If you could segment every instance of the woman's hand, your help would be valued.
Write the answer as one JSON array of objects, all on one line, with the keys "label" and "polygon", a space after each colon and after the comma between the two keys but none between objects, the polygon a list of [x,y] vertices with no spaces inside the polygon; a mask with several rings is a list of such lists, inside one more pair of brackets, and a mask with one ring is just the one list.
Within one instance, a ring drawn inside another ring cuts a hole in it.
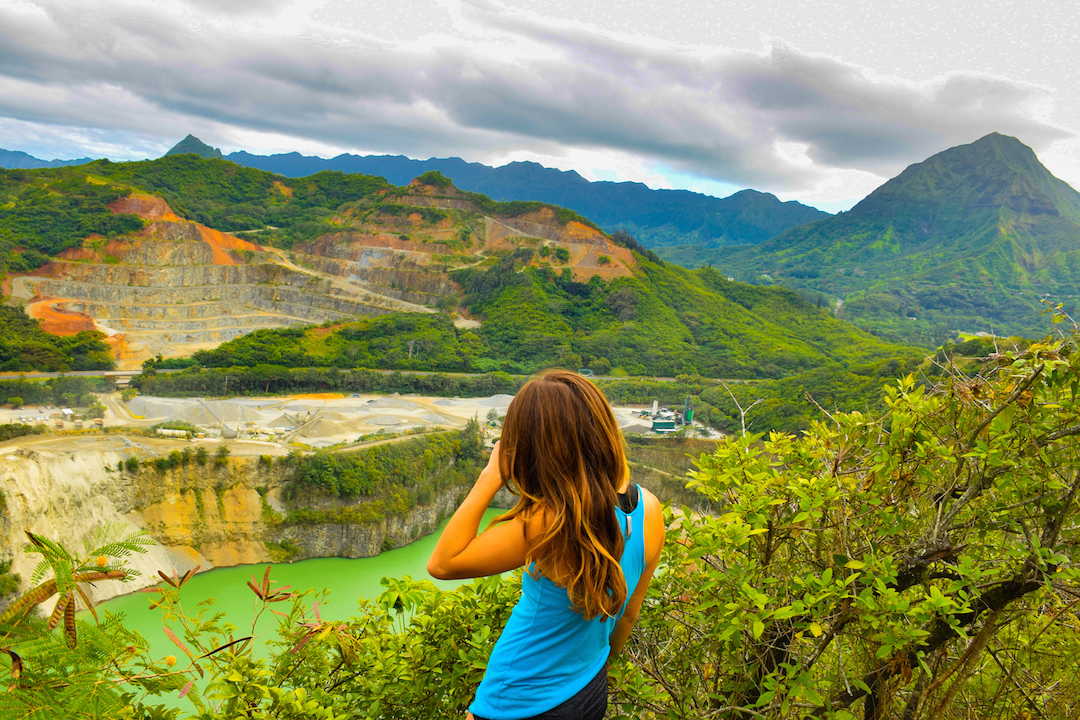
[{"label": "woman's hand", "polygon": [[480,474],[474,486],[478,486],[483,485],[486,490],[493,486],[492,497],[503,485],[500,466],[500,441],[497,441],[494,445],[487,464]]}]

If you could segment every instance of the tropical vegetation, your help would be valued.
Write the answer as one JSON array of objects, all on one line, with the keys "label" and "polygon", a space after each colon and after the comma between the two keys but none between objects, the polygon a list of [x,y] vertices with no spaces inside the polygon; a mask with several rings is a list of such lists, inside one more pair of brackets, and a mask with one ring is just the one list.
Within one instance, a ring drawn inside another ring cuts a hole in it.
[{"label": "tropical vegetation", "polygon": [[709,264],[740,280],[763,284],[779,283],[823,295],[839,314],[868,330],[901,341],[935,347],[962,331],[1039,337],[1045,330],[1043,298],[1074,310],[1080,273],[1080,193],[1049,173],[1030,149],[1014,138],[994,133],[968,145],[951,148],[912,166],[873,192],[849,211],[788,230],[760,244],[712,250],[690,246],[660,251],[664,258],[692,266]]},{"label": "tropical vegetation", "polygon": [[[946,360],[935,383],[922,386],[909,376],[887,388],[883,414],[837,413],[802,434],[735,434],[698,459],[688,483],[713,506],[667,510],[671,539],[626,653],[611,662],[613,718],[900,718],[1071,717],[1079,682],[1073,669],[1080,650],[1078,534],[1080,445],[1080,339],[1073,329],[1056,338],[997,353],[972,372]],[[0,618],[10,685],[0,692],[0,708],[11,717],[389,718],[462,716],[517,594],[516,578],[489,578],[449,593],[410,578],[384,580],[385,592],[351,617],[328,617],[318,598],[273,587],[270,568],[252,587],[256,615],[278,610],[278,633],[262,654],[238,628],[221,625],[209,607],[184,607],[184,578],[168,578],[153,598],[178,652],[151,658],[145,641],[108,613],[95,624],[70,618],[55,630],[81,582],[126,570],[114,560],[120,551],[91,548],[80,557],[32,535],[33,551],[47,550],[35,587]],[[59,592],[63,609],[39,620],[28,610]],[[184,700],[186,709],[163,706],[164,696]],[[131,537],[108,547],[135,550]]]}]

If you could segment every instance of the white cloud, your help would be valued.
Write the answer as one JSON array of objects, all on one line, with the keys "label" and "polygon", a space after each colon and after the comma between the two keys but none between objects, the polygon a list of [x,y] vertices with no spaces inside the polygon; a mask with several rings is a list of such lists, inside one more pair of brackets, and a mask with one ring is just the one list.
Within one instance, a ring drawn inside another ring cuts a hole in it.
[{"label": "white cloud", "polygon": [[832,201],[872,184],[933,153],[995,131],[1015,135],[1038,150],[1072,134],[1048,122],[1052,93],[1038,86],[980,74],[953,73],[920,83],[887,78],[829,56],[804,53],[775,40],[759,52],[667,44],[645,38],[604,33],[588,25],[555,21],[493,3],[444,3],[445,26],[405,44],[366,35],[356,17],[348,24],[313,19],[321,3],[239,3],[226,11],[208,0],[156,3],[43,0],[0,7],[0,116],[43,125],[160,138],[166,146],[191,130],[209,144],[231,146],[253,139],[257,150],[295,140],[293,148],[330,155],[333,149],[406,154],[415,157],[456,155],[487,162],[516,157],[567,158],[559,167],[619,167],[623,178],[684,177]]}]

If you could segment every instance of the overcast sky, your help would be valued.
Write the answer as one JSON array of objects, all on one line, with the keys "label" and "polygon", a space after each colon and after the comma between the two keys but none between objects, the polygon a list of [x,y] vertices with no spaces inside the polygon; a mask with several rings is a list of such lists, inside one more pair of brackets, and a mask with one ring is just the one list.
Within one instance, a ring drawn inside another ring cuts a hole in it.
[{"label": "overcast sky", "polygon": [[190,132],[225,151],[402,154],[417,158],[457,156],[494,165],[524,159],[578,172],[591,179],[641,181],[653,187],[687,188],[722,196],[748,186],[833,211],[846,208],[911,163],[997,130],[1031,145],[1053,173],[1080,188],[1080,84],[1071,51],[1080,32],[1080,16],[1071,3],[965,2],[739,2],[680,3],[634,0],[118,0],[0,0],[0,148],[24,151],[43,159],[106,156],[115,160],[157,157]]}]

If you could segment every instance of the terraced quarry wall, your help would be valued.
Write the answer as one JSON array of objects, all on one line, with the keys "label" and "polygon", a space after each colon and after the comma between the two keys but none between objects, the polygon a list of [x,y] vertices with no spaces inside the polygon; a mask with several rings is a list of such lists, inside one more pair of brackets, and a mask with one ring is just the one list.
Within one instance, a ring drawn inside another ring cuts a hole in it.
[{"label": "terraced quarry wall", "polygon": [[[297,257],[299,265],[281,251],[273,251],[177,218],[161,200],[140,196],[122,207],[139,211],[150,222],[137,237],[101,242],[90,239],[84,247],[70,250],[38,271],[14,284],[31,313],[48,320],[52,330],[63,334],[97,326],[112,336],[122,366],[135,367],[152,355],[184,355],[234,338],[257,329],[342,320],[397,311],[432,312],[421,303],[432,303],[453,287],[443,275],[442,281],[429,274],[359,266],[342,260]],[[413,288],[418,283],[432,291]]]},{"label": "terraced quarry wall", "polygon": [[516,217],[497,219],[481,215],[474,201],[452,188],[435,189],[414,184],[409,194],[361,211],[346,210],[329,224],[340,229],[287,251],[265,247],[178,217],[162,199],[138,193],[109,205],[114,212],[138,214],[147,224],[133,235],[110,239],[89,236],[81,247],[69,249],[32,275],[13,280],[11,296],[27,304],[27,312],[46,321],[47,331],[68,334],[95,327],[107,333],[120,367],[134,369],[152,355],[185,356],[258,329],[342,320],[394,312],[430,313],[439,301],[460,291],[449,275],[450,269],[487,263],[519,247],[561,246],[570,253],[557,266],[571,269],[579,281],[598,274],[606,279],[629,275],[634,256],[588,225],[574,220],[563,223],[549,206]]}]

